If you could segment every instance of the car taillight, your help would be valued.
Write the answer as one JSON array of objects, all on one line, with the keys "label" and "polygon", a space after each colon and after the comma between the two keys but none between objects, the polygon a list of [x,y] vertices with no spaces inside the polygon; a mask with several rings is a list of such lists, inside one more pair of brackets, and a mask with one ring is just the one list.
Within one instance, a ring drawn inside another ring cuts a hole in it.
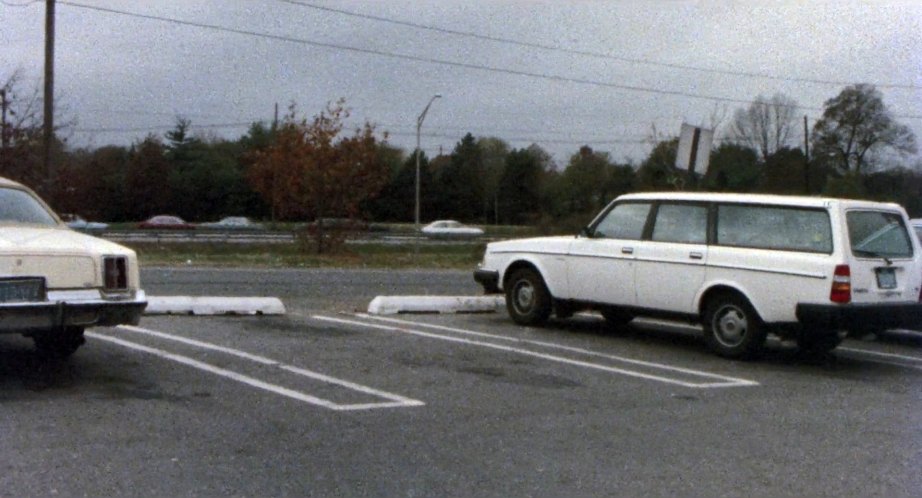
[{"label": "car taillight", "polygon": [[849,303],[851,299],[851,286],[850,267],[847,265],[839,265],[835,267],[830,296],[830,301],[837,303]]},{"label": "car taillight", "polygon": [[125,257],[104,257],[104,289],[109,291],[116,290],[123,290],[127,289],[127,261]]}]

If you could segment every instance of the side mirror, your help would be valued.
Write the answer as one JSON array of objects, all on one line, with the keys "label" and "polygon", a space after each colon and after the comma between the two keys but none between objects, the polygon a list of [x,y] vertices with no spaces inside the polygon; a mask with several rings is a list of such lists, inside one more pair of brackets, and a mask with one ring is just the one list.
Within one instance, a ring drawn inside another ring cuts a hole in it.
[{"label": "side mirror", "polygon": [[589,228],[588,226],[582,228],[577,236],[578,237],[592,238],[592,233]]}]

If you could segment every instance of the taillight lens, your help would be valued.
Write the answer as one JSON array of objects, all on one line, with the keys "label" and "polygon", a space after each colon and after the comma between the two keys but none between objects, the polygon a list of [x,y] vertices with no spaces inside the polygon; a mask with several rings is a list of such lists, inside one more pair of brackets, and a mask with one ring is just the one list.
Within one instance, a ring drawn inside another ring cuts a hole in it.
[{"label": "taillight lens", "polygon": [[104,289],[109,291],[116,290],[126,290],[128,286],[127,283],[127,261],[125,257],[104,257]]},{"label": "taillight lens", "polygon": [[839,265],[835,267],[830,296],[830,301],[837,303],[849,303],[851,300],[851,284],[850,267],[847,265]]}]

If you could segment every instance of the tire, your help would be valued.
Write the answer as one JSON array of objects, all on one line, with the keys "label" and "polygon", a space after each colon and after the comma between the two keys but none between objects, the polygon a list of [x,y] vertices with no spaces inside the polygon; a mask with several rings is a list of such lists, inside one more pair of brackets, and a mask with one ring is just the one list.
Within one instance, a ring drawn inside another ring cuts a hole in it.
[{"label": "tire", "polygon": [[540,325],[546,322],[552,312],[552,298],[542,278],[538,272],[530,268],[524,268],[515,271],[505,284],[507,309],[513,321],[521,325]]},{"label": "tire", "polygon": [[70,356],[85,342],[84,335],[84,328],[80,327],[66,327],[62,329],[41,332],[33,337],[34,343],[40,354],[48,358],[59,359],[64,359]]},{"label": "tire", "polygon": [[766,338],[767,332],[758,315],[749,302],[739,294],[731,293],[723,293],[710,298],[704,312],[703,320],[705,339],[710,349],[719,356],[735,359],[751,359],[761,354]]},{"label": "tire", "polygon": [[811,355],[820,355],[825,354],[836,348],[843,340],[836,331],[816,330],[811,330],[807,329],[800,332],[797,341],[798,346],[803,353]]}]

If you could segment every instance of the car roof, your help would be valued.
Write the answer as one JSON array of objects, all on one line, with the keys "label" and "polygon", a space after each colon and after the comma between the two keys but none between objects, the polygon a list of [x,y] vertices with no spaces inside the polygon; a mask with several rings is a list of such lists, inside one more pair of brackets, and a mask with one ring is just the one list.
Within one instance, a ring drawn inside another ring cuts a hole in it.
[{"label": "car roof", "polygon": [[899,208],[899,204],[858,200],[823,197],[784,195],[738,193],[681,192],[645,192],[621,195],[617,200],[657,200],[690,201],[726,202],[739,203],[815,207],[826,207],[832,204],[840,204],[846,207],[878,207]]},{"label": "car roof", "polygon": [[23,187],[23,185],[10,179],[4,177],[0,177],[0,186],[8,186]]}]

